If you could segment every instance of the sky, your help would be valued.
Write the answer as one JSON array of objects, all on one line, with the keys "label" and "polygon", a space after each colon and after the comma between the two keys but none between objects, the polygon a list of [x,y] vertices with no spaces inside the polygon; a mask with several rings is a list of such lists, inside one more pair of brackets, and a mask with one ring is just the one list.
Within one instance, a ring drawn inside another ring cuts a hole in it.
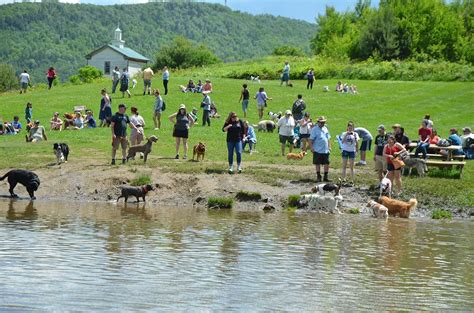
[{"label": "sky", "polygon": [[[303,20],[314,23],[315,17],[319,14],[323,14],[326,6],[334,6],[339,11],[345,11],[349,9],[353,9],[357,0],[227,0],[227,5],[232,9],[255,14],[266,14],[277,15]],[[89,3],[101,5],[143,3],[149,1],[145,0],[80,0],[81,3]],[[201,0],[204,2],[208,2],[224,4],[226,0]],[[16,1],[14,0],[0,0],[0,4],[9,3]],[[379,0],[372,0],[372,5],[378,4]],[[61,0],[71,2],[78,0]]]}]

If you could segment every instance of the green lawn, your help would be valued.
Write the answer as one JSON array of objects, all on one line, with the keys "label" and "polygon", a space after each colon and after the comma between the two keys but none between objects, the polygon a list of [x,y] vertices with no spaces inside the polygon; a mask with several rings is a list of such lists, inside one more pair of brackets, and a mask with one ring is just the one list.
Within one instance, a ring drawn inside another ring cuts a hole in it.
[{"label": "green lawn", "polygon": [[[316,81],[313,91],[307,91],[305,81],[294,81],[294,88],[280,87],[278,81],[261,81],[269,96],[274,98],[269,103],[268,111],[281,111],[290,108],[298,93],[303,95],[313,118],[324,114],[328,119],[328,126],[333,137],[344,130],[348,120],[352,120],[359,126],[369,129],[375,136],[377,124],[383,123],[387,126],[401,122],[410,138],[415,138],[418,127],[424,114],[430,113],[439,134],[447,138],[449,128],[456,127],[473,126],[474,116],[471,112],[474,96],[474,83],[448,82],[350,81],[358,86],[359,95],[339,94],[333,91],[336,80]],[[24,167],[29,168],[42,167],[54,161],[51,144],[55,142],[67,142],[71,148],[71,159],[92,157],[110,163],[110,128],[74,131],[48,132],[49,141],[45,143],[26,144],[23,136],[0,136],[0,150],[3,156],[0,160],[0,168]],[[48,122],[54,111],[72,112],[74,105],[85,105],[97,112],[100,101],[100,88],[111,88],[108,80],[97,83],[73,86],[58,86],[49,91],[41,86],[26,94],[8,93],[0,95],[0,118],[9,120],[16,114],[24,122],[24,109],[27,101],[33,102],[33,119],[38,119],[49,129]],[[226,156],[225,135],[221,129],[228,112],[233,110],[241,115],[241,106],[238,101],[243,81],[210,77],[213,82],[214,91],[211,96],[222,117],[211,121],[211,127],[194,126],[190,131],[190,148],[200,140],[207,144],[206,166],[225,169]],[[146,135],[158,134],[159,140],[152,153],[150,165],[167,167],[171,170],[179,170],[174,160],[165,159],[174,157],[174,140],[172,136],[172,125],[164,117],[162,130],[153,131],[152,116],[154,97],[141,95],[143,86],[141,81],[132,92],[132,98],[121,99],[121,95],[112,95],[114,111],[119,103],[137,107],[147,123]],[[419,195],[437,195],[454,205],[470,205],[474,202],[473,179],[474,165],[468,162],[461,180],[434,178],[404,178],[407,191]],[[262,179],[267,175],[273,179],[278,177],[278,173],[262,172],[258,169],[265,164],[311,165],[311,157],[306,157],[302,162],[288,161],[279,155],[278,133],[258,133],[257,154],[245,154],[243,164],[248,174],[254,174]],[[169,95],[164,97],[167,105],[166,116],[175,112],[180,103],[185,103],[188,108],[197,107],[203,116],[199,104],[202,96],[195,94],[185,94],[178,92],[178,85],[187,83],[188,77],[172,77]],[[374,183],[376,179],[368,170],[359,173],[358,182]],[[180,162],[180,168],[184,171],[199,171],[203,168],[193,163]],[[255,101],[251,101],[249,122],[254,123],[258,121]],[[301,178],[314,176],[313,172],[302,173],[299,167],[294,166],[294,176]],[[332,160],[334,168],[340,167],[340,153],[336,148]],[[257,83],[249,82],[250,91],[253,96],[259,87]],[[330,86],[331,92],[323,93],[321,88],[325,85]],[[155,78],[154,87],[162,87],[161,82]],[[293,176],[291,171],[280,175],[285,178]]]}]

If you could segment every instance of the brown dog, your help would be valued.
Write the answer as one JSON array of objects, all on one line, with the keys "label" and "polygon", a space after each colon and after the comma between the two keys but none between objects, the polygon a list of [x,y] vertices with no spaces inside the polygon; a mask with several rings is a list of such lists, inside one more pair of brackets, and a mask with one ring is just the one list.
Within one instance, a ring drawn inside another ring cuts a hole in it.
[{"label": "brown dog", "polygon": [[307,152],[303,151],[299,153],[288,153],[287,155],[287,159],[300,160],[304,159],[302,158],[307,154],[305,153]]},{"label": "brown dog", "polygon": [[402,218],[409,218],[411,211],[415,209],[417,205],[417,201],[414,197],[407,202],[405,202],[389,198],[385,196],[381,196],[383,197],[380,197],[378,202],[388,208],[388,211],[389,215],[396,216],[397,214]]},{"label": "brown dog", "polygon": [[206,147],[204,143],[200,142],[194,146],[193,149],[193,161],[195,160],[196,154],[197,156],[196,161],[199,161],[199,157],[201,156],[201,161],[203,161],[205,155]]}]

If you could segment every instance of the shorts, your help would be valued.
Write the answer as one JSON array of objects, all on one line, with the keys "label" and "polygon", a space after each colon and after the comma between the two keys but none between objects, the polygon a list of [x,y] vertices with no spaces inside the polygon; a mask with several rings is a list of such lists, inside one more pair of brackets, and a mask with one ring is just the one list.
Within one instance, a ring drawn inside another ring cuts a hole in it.
[{"label": "shorts", "polygon": [[287,141],[289,144],[293,144],[294,138],[294,136],[289,136],[279,135],[279,141],[281,144],[285,144]]},{"label": "shorts", "polygon": [[242,108],[243,112],[247,112],[249,100],[247,99],[246,99],[242,101]]},{"label": "shorts", "polygon": [[370,151],[371,149],[371,144],[372,140],[366,140],[362,141],[360,148],[360,151]]},{"label": "shorts", "polygon": [[187,140],[188,136],[188,129],[184,130],[176,129],[176,127],[173,131],[173,137],[182,138],[186,138]]},{"label": "shorts", "polygon": [[329,153],[321,153],[313,152],[313,164],[318,165],[325,165],[330,163],[329,160]]},{"label": "shorts", "polygon": [[112,144],[113,150],[117,150],[121,144],[122,149],[126,149],[128,145],[128,141],[126,137],[120,137],[118,136],[113,140]]},{"label": "shorts", "polygon": [[265,107],[265,103],[259,104],[261,103],[257,103],[257,109],[259,110],[263,110]]},{"label": "shorts", "polygon": [[150,87],[151,89],[151,80],[144,80],[144,85],[145,89],[146,87]]},{"label": "shorts", "polygon": [[300,134],[300,139],[308,139],[310,136],[310,134]]},{"label": "shorts", "polygon": [[351,151],[347,151],[343,150],[342,153],[342,158],[345,159],[351,159],[351,160],[355,159],[355,152]]},{"label": "shorts", "polygon": [[375,168],[377,171],[381,170],[386,171],[387,169],[387,165],[386,158],[380,155],[376,155],[375,158]]},{"label": "shorts", "polygon": [[395,169],[394,165],[390,163],[387,163],[387,169],[389,172],[392,171],[401,170],[399,169]]},{"label": "shorts", "polygon": [[285,73],[283,75],[282,73],[281,81],[285,82],[286,80],[286,82],[289,81],[289,74]]},{"label": "shorts", "polygon": [[28,87],[28,83],[24,82],[21,82],[21,89],[27,89]]}]

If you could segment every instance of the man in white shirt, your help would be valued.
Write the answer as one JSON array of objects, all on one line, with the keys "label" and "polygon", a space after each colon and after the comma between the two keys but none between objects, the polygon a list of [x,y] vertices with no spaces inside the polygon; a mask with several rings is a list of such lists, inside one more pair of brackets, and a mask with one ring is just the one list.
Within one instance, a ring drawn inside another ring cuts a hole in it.
[{"label": "man in white shirt", "polygon": [[293,117],[292,113],[289,109],[285,112],[285,116],[280,118],[278,122],[279,132],[279,140],[281,144],[281,150],[282,156],[285,156],[285,150],[286,142],[290,143],[289,144],[289,152],[291,153],[293,149],[294,139],[294,133],[295,121]]},{"label": "man in white shirt", "polygon": [[20,94],[24,92],[25,94],[27,91],[28,86],[30,83],[30,76],[27,72],[27,70],[23,70],[25,71],[19,75],[20,81]]}]

